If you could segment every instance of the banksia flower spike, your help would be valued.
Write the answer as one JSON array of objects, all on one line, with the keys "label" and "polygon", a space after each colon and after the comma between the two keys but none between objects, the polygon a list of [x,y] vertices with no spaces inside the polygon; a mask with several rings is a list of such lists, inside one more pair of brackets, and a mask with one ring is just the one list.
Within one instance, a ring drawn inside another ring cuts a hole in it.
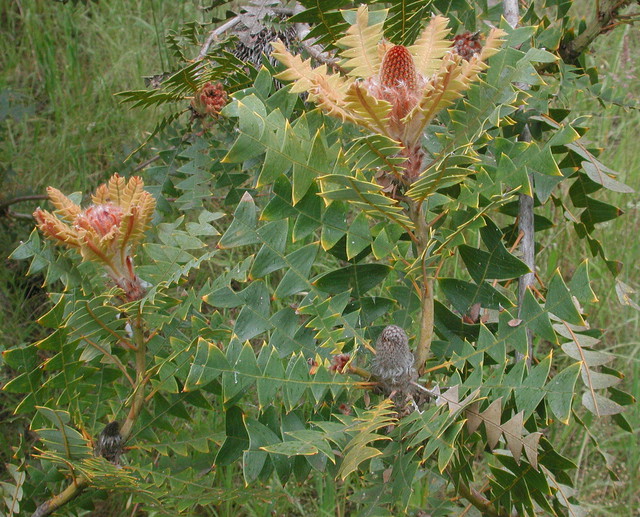
[{"label": "banksia flower spike", "polygon": [[403,148],[402,155],[406,157],[404,182],[410,185],[422,171],[423,153],[421,139],[424,129],[440,111],[455,103],[487,67],[486,60],[498,51],[505,33],[499,29],[492,29],[480,51],[467,59],[457,53],[449,36],[448,18],[435,15],[412,46],[392,45],[383,39],[383,22],[370,24],[368,7],[364,5],[357,10],[356,22],[336,44],[341,48],[342,67],[348,71],[346,77],[327,73],[326,64],[313,69],[310,60],[303,61],[299,56],[292,55],[281,42],[275,42],[273,56],[288,68],[276,77],[281,80],[295,81],[291,92],[308,92],[308,98],[329,115],[357,124],[369,130],[386,136],[399,142]]},{"label": "banksia flower spike", "polygon": [[92,197],[93,204],[84,210],[52,186],[47,189],[49,197],[56,210],[52,213],[38,208],[33,214],[39,228],[46,237],[68,248],[77,249],[85,261],[91,261],[101,264],[115,284],[123,290],[127,299],[132,300],[142,298],[144,291],[140,280],[135,274],[133,260],[133,251],[142,238],[155,209],[155,199],[147,192],[143,190],[144,183],[140,177],[131,177],[128,182],[116,173],[107,183],[100,186]]}]

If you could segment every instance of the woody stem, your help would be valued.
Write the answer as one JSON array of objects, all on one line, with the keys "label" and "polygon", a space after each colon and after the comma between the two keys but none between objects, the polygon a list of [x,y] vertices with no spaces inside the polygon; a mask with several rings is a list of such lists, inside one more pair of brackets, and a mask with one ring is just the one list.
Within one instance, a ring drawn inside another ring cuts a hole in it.
[{"label": "woody stem", "polygon": [[415,352],[415,366],[420,374],[430,354],[430,348],[433,337],[434,325],[434,307],[433,284],[433,277],[429,275],[426,266],[426,261],[428,257],[429,227],[426,222],[421,201],[411,201],[409,203],[409,216],[413,222],[415,227],[417,255],[421,261],[422,265],[422,275],[423,285],[420,292],[421,308],[420,337]]},{"label": "woody stem", "polygon": [[145,398],[145,387],[149,379],[146,376],[146,341],[144,335],[144,326],[140,312],[133,321],[132,319],[133,339],[136,346],[135,360],[136,362],[136,381],[130,411],[120,431],[123,441],[126,441],[130,436],[134,424],[142,408]]},{"label": "woody stem", "polygon": [[[120,432],[124,443],[130,437],[133,426],[139,415],[145,400],[145,387],[149,380],[146,374],[146,340],[144,334],[144,325],[140,311],[131,321],[133,332],[133,340],[136,346],[135,356],[136,372],[136,380],[132,397],[131,407]],[[40,505],[32,515],[32,517],[45,517],[75,498],[88,486],[88,479],[82,475],[74,478],[72,483],[61,492]]]}]

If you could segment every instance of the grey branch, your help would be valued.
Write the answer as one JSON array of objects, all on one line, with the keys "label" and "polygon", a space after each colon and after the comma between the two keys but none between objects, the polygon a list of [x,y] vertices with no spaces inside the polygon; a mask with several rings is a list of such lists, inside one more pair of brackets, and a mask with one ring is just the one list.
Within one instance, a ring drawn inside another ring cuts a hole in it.
[{"label": "grey branch", "polygon": [[[520,194],[519,199],[518,226],[522,236],[520,247],[525,264],[529,267],[530,272],[520,277],[518,285],[518,305],[520,314],[526,292],[535,280],[535,239],[534,216],[534,198],[525,194]],[[519,0],[503,0],[503,8],[505,19],[515,29],[519,23]],[[532,345],[532,333],[527,329],[527,353],[526,358],[527,366],[531,366],[533,350]],[[525,126],[519,138],[521,142],[531,142],[531,134],[527,125]],[[516,352],[516,360],[520,361],[524,358],[523,354]],[[532,174],[529,174],[529,182],[532,189],[534,185]],[[529,86],[522,84],[516,85],[525,91]]]},{"label": "grey branch", "polygon": [[519,22],[519,0],[503,0],[503,8],[504,16],[506,20],[512,28],[516,28]]},{"label": "grey branch", "polygon": [[[302,23],[296,23],[295,27],[300,45],[317,61],[326,64],[343,73],[344,71],[339,64],[339,60],[325,51],[323,47],[305,39],[308,35],[310,31],[308,24]],[[216,39],[233,28],[242,21],[242,16],[236,16],[214,29],[209,33],[198,54],[197,60],[203,59],[206,55]],[[294,9],[282,8],[272,8],[273,12],[290,16],[299,13],[304,9],[298,3]]]},{"label": "grey branch", "polygon": [[236,25],[242,20],[237,16],[232,18],[226,22],[210,32],[201,48],[197,58],[199,61],[205,57],[216,38],[220,36],[232,28]]}]

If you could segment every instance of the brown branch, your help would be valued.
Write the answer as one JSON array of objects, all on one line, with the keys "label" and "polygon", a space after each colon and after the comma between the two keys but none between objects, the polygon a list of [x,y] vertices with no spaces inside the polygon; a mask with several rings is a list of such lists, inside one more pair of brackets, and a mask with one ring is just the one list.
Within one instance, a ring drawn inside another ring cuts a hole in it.
[{"label": "brown branch", "polygon": [[45,200],[49,198],[49,196],[40,194],[41,195],[35,194],[37,195],[29,195],[21,196],[9,199],[5,201],[0,202],[0,212],[12,205],[18,203],[27,201],[38,200]]},{"label": "brown branch", "polygon": [[480,511],[483,516],[498,517],[508,517],[508,514],[502,513],[497,510],[489,500],[476,490],[468,486],[461,481],[460,481],[457,489],[461,496],[468,501]]},{"label": "brown branch", "polygon": [[600,0],[599,5],[596,5],[596,11],[593,18],[582,33],[568,42],[565,37],[561,43],[559,50],[560,55],[565,62],[570,63],[575,63],[580,56],[584,53],[591,44],[599,35],[609,31],[617,25],[615,21],[618,17],[618,11],[630,4],[632,0]]}]

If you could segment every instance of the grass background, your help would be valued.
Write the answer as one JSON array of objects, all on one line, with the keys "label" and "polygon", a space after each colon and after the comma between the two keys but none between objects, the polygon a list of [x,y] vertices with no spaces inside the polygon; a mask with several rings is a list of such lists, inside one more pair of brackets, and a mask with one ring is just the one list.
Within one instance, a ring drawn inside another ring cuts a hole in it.
[{"label": "grass background", "polygon": [[[88,191],[114,172],[131,170],[137,163],[123,163],[126,156],[138,146],[163,113],[130,111],[113,97],[114,92],[145,87],[142,77],[171,70],[172,62],[163,39],[166,31],[178,28],[184,21],[203,21],[209,16],[198,1],[114,0],[88,4],[63,4],[49,0],[0,0],[0,204],[17,196],[41,194],[50,183],[65,191]],[[599,456],[587,447],[589,438],[578,426],[567,427],[558,434],[566,453],[580,464],[575,476],[580,497],[593,515],[640,515],[640,452],[637,435],[624,434],[605,420],[591,425],[620,472],[620,482],[609,481]],[[35,340],[41,331],[35,321],[46,301],[37,281],[26,277],[26,265],[5,259],[19,241],[27,236],[33,224],[28,215],[38,203],[27,201],[11,205],[11,217],[0,209],[0,350]],[[622,387],[640,399],[640,313],[618,302],[612,279],[598,261],[592,261],[592,274],[600,302],[589,309],[591,325],[607,328],[605,346],[619,358],[619,365],[626,376]],[[640,112],[614,108],[603,109],[595,100],[579,94],[574,100],[577,111],[592,115],[591,128],[586,138],[603,148],[602,161],[621,174],[621,180],[640,190]],[[636,50],[640,45],[640,32],[630,27],[621,27],[597,40],[589,57],[607,84],[631,100],[640,101],[640,63]],[[606,194],[604,200],[621,207],[626,215],[601,227],[599,234],[610,256],[626,264],[620,278],[633,287],[640,287],[640,238],[640,202],[637,195]],[[545,248],[539,258],[542,271],[573,269],[590,252],[565,228],[544,237]],[[634,404],[626,414],[634,429],[640,429],[640,409]],[[10,421],[10,400],[0,398],[0,421]],[[331,502],[340,494],[324,494],[325,515],[333,514]],[[0,434],[0,456],[10,451],[10,438]],[[584,1],[575,4],[576,13],[587,14],[591,3]],[[289,495],[290,503],[297,498],[295,491]],[[6,373],[0,370],[0,384]]]}]

